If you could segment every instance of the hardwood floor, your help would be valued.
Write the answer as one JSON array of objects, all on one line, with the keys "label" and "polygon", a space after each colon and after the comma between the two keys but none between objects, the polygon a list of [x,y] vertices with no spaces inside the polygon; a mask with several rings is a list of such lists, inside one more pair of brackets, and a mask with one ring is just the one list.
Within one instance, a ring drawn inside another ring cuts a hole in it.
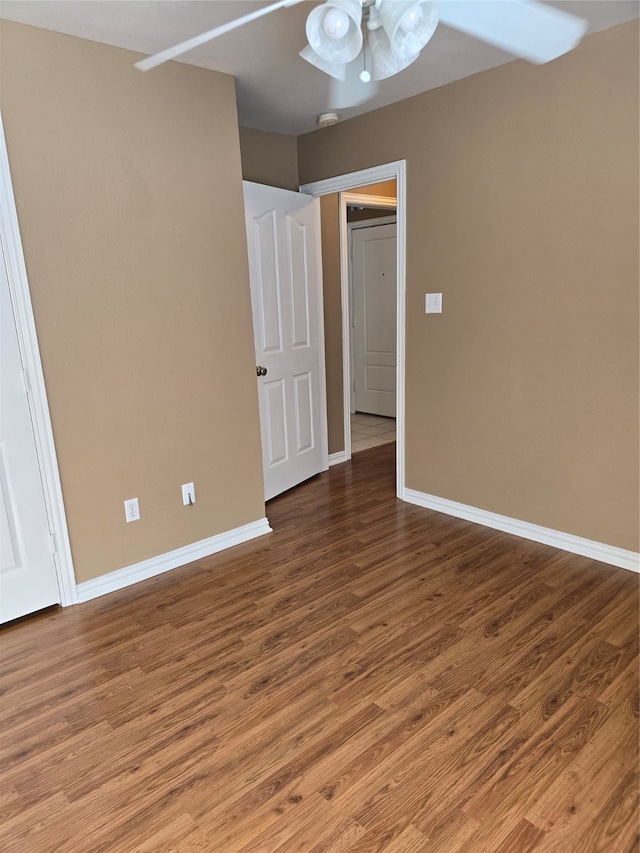
[{"label": "hardwood floor", "polygon": [[450,851],[510,853],[638,851],[638,575],[399,502],[394,498],[394,445],[368,451],[268,504],[274,533],[193,565],[77,607],[46,612],[0,630],[0,848],[6,853],[147,853],[203,851],[222,853],[412,853]]}]

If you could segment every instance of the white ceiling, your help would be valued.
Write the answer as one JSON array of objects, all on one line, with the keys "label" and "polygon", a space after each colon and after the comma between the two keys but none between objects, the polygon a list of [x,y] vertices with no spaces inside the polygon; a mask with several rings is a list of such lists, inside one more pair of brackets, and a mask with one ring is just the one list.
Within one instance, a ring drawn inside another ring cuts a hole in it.
[{"label": "white ceiling", "polygon": [[[281,9],[194,50],[179,61],[231,74],[236,77],[240,125],[281,133],[297,135],[316,129],[316,116],[332,107],[329,99],[330,79],[298,56],[298,51],[306,44],[305,17],[318,0],[310,0],[297,6]],[[151,54],[268,4],[251,0],[0,0],[0,17],[144,53]],[[441,24],[417,61],[399,74],[381,83],[377,95],[363,105],[340,111],[343,120],[511,61],[512,56]],[[549,4],[588,20],[590,32],[596,32],[639,17],[639,0],[554,0]]]}]

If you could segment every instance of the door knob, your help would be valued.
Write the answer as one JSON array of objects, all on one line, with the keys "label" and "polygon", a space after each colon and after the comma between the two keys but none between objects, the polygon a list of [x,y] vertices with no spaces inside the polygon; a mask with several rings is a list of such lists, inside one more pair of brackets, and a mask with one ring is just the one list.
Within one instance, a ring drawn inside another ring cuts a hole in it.
[{"label": "door knob", "polygon": [[263,376],[267,375],[267,368],[259,365],[256,368],[257,376]]}]

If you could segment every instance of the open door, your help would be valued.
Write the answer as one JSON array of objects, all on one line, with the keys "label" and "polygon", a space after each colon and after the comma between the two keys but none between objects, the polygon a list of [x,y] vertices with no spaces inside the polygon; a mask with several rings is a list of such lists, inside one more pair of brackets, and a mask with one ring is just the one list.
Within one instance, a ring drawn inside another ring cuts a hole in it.
[{"label": "open door", "polygon": [[326,401],[321,276],[320,215],[318,200],[302,194],[244,181],[245,210],[262,442],[265,501],[270,499],[327,468]]},{"label": "open door", "polygon": [[12,620],[61,601],[46,509],[44,494],[25,377],[19,346],[4,256],[0,253],[0,485],[0,623]]}]

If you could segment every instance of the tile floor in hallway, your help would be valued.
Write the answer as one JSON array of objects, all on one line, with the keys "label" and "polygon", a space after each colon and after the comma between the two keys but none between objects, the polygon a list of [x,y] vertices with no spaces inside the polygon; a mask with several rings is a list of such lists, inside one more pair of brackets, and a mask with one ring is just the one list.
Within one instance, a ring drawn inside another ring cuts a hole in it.
[{"label": "tile floor in hallway", "polygon": [[351,415],[351,434],[352,454],[372,447],[395,441],[396,437],[396,423],[395,418],[385,417],[363,413],[356,413]]}]

